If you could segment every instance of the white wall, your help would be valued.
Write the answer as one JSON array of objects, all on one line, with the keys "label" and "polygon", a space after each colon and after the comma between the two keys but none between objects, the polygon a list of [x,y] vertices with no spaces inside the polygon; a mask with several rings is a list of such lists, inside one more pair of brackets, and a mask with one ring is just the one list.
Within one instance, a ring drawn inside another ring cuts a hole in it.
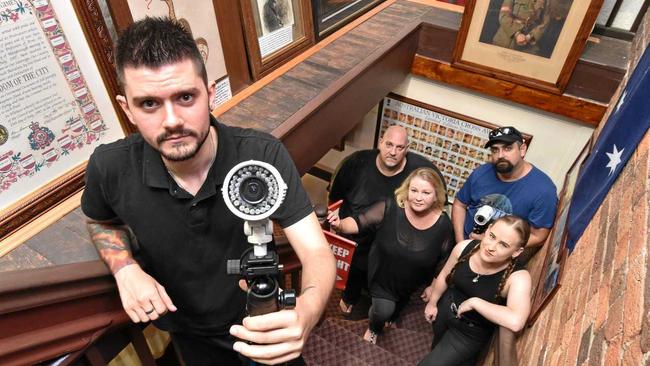
[{"label": "white wall", "polygon": [[[413,76],[409,76],[393,91],[397,94],[448,110],[501,126],[510,125],[525,133],[531,134],[533,139],[526,158],[530,162],[548,174],[560,190],[567,170],[591,136],[593,129],[566,118],[462,89],[453,88],[448,85]],[[345,152],[331,151],[318,162],[324,168],[334,170],[340,160],[354,151],[373,147],[377,109],[376,107],[368,113],[346,141]]]}]

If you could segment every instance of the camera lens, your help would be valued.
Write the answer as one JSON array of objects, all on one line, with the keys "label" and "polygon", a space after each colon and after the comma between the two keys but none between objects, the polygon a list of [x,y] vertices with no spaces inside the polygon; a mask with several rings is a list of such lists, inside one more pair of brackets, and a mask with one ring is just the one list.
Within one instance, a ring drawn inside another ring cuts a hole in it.
[{"label": "camera lens", "polygon": [[277,169],[271,165],[261,161],[250,160],[239,163],[228,172],[221,188],[223,198],[229,210],[239,217],[246,220],[260,220],[268,217],[278,209],[283,200],[286,193],[287,187]]},{"label": "camera lens", "polygon": [[475,222],[479,225],[485,225],[488,220],[486,217],[479,215],[478,214],[475,218]]},{"label": "camera lens", "polygon": [[251,205],[257,204],[263,201],[267,196],[267,190],[265,182],[258,177],[254,176],[251,176],[244,179],[241,183],[239,191],[241,199],[245,202]]}]

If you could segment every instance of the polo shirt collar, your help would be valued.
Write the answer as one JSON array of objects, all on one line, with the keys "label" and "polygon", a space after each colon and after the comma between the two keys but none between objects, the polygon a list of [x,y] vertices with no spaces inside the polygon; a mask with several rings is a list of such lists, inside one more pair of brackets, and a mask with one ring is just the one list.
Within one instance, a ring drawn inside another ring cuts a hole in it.
[{"label": "polo shirt collar", "polygon": [[169,188],[170,186],[167,170],[163,162],[159,152],[152,147],[144,140],[143,149],[143,158],[142,162],[143,166],[143,183],[148,186],[156,188]]},{"label": "polo shirt collar", "polygon": [[[210,115],[210,124],[216,128],[218,141],[217,148],[217,155],[204,184],[215,188],[222,185],[227,173],[237,162],[236,150],[234,144],[234,139],[231,128],[218,122],[214,116]],[[151,187],[169,189],[170,187],[170,181],[167,170],[159,153],[145,141],[143,148],[143,183]]]}]

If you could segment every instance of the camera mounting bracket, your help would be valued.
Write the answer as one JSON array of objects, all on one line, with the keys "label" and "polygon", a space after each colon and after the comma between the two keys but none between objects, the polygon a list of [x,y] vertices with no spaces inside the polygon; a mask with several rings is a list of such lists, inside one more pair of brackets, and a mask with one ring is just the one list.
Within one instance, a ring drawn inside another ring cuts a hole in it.
[{"label": "camera mounting bracket", "polygon": [[249,243],[253,244],[254,256],[259,257],[265,256],[267,252],[266,244],[272,241],[273,227],[273,223],[268,219],[262,219],[264,220],[252,221],[245,220],[244,225],[244,232],[247,237]]}]

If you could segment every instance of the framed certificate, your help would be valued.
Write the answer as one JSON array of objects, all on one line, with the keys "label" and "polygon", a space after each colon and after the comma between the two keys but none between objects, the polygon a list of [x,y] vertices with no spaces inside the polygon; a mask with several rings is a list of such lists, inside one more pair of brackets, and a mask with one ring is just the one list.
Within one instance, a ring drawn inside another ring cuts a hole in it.
[{"label": "framed certificate", "polygon": [[[4,238],[45,213],[82,189],[85,167],[88,158],[97,146],[125,136],[128,129],[115,112],[112,96],[103,81],[111,77],[105,73],[106,60],[96,60],[91,45],[101,42],[100,38],[87,39],[84,24],[94,23],[88,19],[81,22],[69,0],[35,0],[29,1],[10,0],[0,2],[0,63],[4,64],[0,70],[0,240]],[[8,246],[20,243],[1,243],[0,255],[8,250]]]}]

